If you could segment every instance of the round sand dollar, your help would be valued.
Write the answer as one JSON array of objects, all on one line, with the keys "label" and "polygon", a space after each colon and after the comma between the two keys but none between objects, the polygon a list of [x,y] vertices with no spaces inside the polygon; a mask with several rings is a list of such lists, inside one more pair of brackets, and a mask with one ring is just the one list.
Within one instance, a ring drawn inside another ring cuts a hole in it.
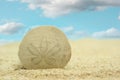
[{"label": "round sand dollar", "polygon": [[54,27],[48,26],[41,26],[29,31],[22,41],[19,48],[19,55],[18,53],[20,60],[25,68],[32,69],[38,69],[55,68],[62,68],[67,64],[71,57],[71,48],[69,43],[66,37],[63,32],[58,29]]}]

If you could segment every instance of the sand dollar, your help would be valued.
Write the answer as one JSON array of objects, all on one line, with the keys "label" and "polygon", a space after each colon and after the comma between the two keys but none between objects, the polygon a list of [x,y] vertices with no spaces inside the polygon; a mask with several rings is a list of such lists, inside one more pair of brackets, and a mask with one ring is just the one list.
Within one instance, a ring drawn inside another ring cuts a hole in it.
[{"label": "sand dollar", "polygon": [[18,57],[19,55],[20,60],[24,66],[25,68],[32,69],[37,69],[54,68],[62,68],[67,64],[71,57],[71,48],[69,43],[66,37],[63,32],[56,28],[51,26],[40,26],[42,27],[38,27],[29,31],[22,41],[19,48],[19,52]]}]

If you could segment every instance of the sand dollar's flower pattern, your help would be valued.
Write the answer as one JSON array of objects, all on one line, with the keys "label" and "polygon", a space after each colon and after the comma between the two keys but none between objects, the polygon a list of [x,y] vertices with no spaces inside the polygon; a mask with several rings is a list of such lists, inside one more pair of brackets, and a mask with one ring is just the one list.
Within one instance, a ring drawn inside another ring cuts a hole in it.
[{"label": "sand dollar's flower pattern", "polygon": [[32,43],[28,46],[28,50],[32,56],[31,61],[33,64],[37,65],[43,61],[45,64],[54,66],[54,63],[56,63],[56,54],[60,52],[61,49],[59,44],[58,44],[57,40],[53,41],[52,42],[47,40],[47,38],[45,38],[41,39],[41,41],[39,47],[37,47],[33,44]]}]

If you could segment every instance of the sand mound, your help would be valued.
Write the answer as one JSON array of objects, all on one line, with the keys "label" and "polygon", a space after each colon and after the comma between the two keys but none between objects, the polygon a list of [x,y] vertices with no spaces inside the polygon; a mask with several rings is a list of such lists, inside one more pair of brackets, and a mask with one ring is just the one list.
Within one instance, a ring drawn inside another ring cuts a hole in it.
[{"label": "sand mound", "polygon": [[46,69],[30,70],[24,69],[24,68],[21,64],[18,58],[18,47],[19,43],[13,43],[6,45],[0,47],[0,80],[120,80],[120,40],[100,40],[88,39],[84,39],[82,40],[74,41],[70,41],[72,48],[72,56],[70,61],[68,65],[63,69]]}]

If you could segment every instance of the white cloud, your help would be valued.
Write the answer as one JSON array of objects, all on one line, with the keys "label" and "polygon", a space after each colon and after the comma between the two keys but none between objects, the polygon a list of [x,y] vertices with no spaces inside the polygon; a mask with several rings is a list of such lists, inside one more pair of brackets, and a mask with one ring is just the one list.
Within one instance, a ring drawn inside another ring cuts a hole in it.
[{"label": "white cloud", "polygon": [[120,38],[120,30],[119,30],[115,28],[111,28],[105,31],[102,31],[93,33],[92,37],[93,35],[93,37],[104,38]]},{"label": "white cloud", "polygon": [[73,26],[68,26],[70,27],[64,27],[62,30],[65,32],[71,32],[75,29],[74,28]]},{"label": "white cloud", "polygon": [[78,12],[86,10],[93,10],[91,11],[98,10],[103,10],[107,8],[108,7],[119,7],[120,5],[120,0],[19,0],[23,3],[27,3],[29,8],[33,10],[38,9],[39,9],[43,10],[43,14],[47,17],[51,17],[53,18],[55,17],[64,15],[68,14],[72,12]]},{"label": "white cloud", "polygon": [[22,29],[24,25],[21,23],[11,22],[10,22],[0,25],[0,34],[13,34],[17,33]]},{"label": "white cloud", "polygon": [[5,0],[9,2],[17,1],[19,0]]},{"label": "white cloud", "polygon": [[118,16],[119,21],[120,20],[120,16]]},{"label": "white cloud", "polygon": [[86,32],[82,31],[75,31],[74,34],[78,36],[83,36],[87,35]]},{"label": "white cloud", "polygon": [[85,37],[86,35],[86,34],[84,31],[80,30],[76,30],[75,27],[71,26],[67,26],[69,27],[63,27],[61,30],[65,32],[68,36],[70,39],[77,39],[81,37]]}]

